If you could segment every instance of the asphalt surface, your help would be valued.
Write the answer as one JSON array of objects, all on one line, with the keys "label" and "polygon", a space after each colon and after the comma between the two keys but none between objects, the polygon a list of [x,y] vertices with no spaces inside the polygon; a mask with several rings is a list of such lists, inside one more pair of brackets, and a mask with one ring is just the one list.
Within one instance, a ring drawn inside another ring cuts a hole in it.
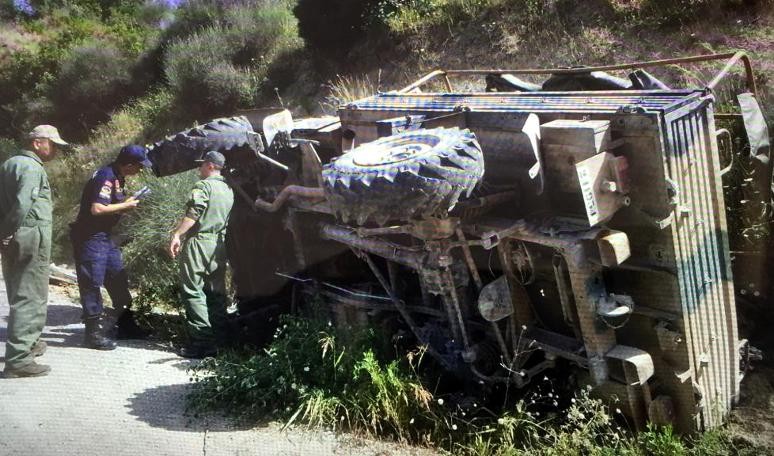
[{"label": "asphalt surface", "polygon": [[[186,370],[192,361],[178,357],[164,345],[141,341],[122,342],[115,351],[103,352],[81,348],[83,325],[80,320],[80,308],[57,287],[51,287],[47,323],[42,336],[49,346],[47,353],[38,361],[52,366],[52,371],[47,377],[16,379],[0,378],[0,455],[110,455],[369,455],[418,454],[419,450],[385,442],[370,441],[324,431],[282,430],[278,424],[249,429],[235,427],[234,423],[224,418],[212,416],[194,418],[185,414],[185,395],[190,383]],[[5,344],[8,308],[4,282],[0,281],[0,369],[4,368]]]}]

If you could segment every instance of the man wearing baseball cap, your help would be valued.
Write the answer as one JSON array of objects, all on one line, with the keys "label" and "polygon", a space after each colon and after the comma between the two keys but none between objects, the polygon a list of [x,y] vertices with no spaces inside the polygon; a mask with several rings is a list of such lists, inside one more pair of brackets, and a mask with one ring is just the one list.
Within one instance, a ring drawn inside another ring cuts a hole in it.
[{"label": "man wearing baseball cap", "polygon": [[180,352],[181,357],[202,358],[217,353],[216,338],[225,336],[226,310],[226,297],[225,284],[226,262],[225,234],[234,199],[233,192],[220,172],[225,167],[225,157],[217,151],[209,151],[204,155],[199,168],[200,180],[194,186],[187,204],[185,215],[173,233],[169,247],[169,253],[174,258],[180,253],[181,296],[185,306],[189,343]]},{"label": "man wearing baseball cap", "polygon": [[71,226],[70,234],[74,252],[76,271],[85,325],[84,347],[101,350],[112,350],[117,346],[109,333],[112,325],[107,324],[100,289],[105,286],[117,315],[116,338],[144,338],[148,333],[136,324],[130,309],[132,299],[128,287],[128,277],[122,261],[121,253],[111,236],[113,227],[118,223],[123,213],[137,207],[139,200],[131,196],[127,197],[125,190],[125,177],[138,174],[144,167],[151,167],[152,163],[147,158],[147,148],[137,145],[128,145],[122,148],[114,161],[96,171],[83,190],[78,216]]},{"label": "man wearing baseball cap", "polygon": [[50,370],[49,366],[36,363],[35,358],[45,352],[47,344],[39,339],[46,320],[52,227],[52,196],[47,174],[42,163],[53,160],[56,156],[58,147],[68,145],[60,136],[56,128],[49,125],[38,125],[27,136],[29,149],[5,161],[0,167],[0,250],[2,256],[2,268],[10,310],[8,322],[4,374],[6,378],[45,376]]}]

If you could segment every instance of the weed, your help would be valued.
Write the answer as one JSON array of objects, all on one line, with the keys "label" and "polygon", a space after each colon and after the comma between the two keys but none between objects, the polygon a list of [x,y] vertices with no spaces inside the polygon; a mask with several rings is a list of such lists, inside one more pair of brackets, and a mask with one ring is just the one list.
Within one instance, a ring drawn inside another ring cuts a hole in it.
[{"label": "weed", "polygon": [[694,441],[685,441],[668,427],[651,427],[638,435],[631,435],[620,411],[590,396],[590,388],[582,389],[568,398],[561,398],[547,377],[523,399],[509,400],[498,409],[489,409],[475,397],[462,398],[454,395],[445,395],[426,386],[438,382],[432,372],[422,368],[423,350],[418,350],[394,359],[388,356],[390,349],[379,343],[385,339],[372,329],[358,330],[336,327],[318,312],[308,319],[284,316],[270,344],[260,353],[231,352],[218,358],[209,358],[191,370],[193,386],[188,398],[189,410],[196,413],[220,410],[244,420],[282,420],[286,426],[300,425],[356,432],[371,436],[392,437],[402,441],[435,446],[454,454],[484,456],[540,455],[553,456],[569,454],[642,456],[654,454],[675,456],[731,454],[735,451],[747,451],[751,448],[734,446],[725,431],[713,431]]},{"label": "weed", "polygon": [[372,95],[378,91],[380,82],[379,76],[376,82],[372,82],[368,75],[358,76],[345,76],[337,75],[336,79],[327,83],[326,86],[328,93],[325,97],[321,105],[326,112],[334,112],[341,106],[345,105],[350,102],[365,98]]}]

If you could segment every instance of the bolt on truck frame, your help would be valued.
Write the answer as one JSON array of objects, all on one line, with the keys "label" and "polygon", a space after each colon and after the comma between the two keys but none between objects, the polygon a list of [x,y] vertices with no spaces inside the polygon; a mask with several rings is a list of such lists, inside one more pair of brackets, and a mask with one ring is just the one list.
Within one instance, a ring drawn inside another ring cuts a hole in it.
[{"label": "bolt on truck frame", "polygon": [[[379,94],[341,106],[336,117],[293,121],[286,110],[255,110],[237,118],[221,119],[154,144],[150,154],[157,175],[166,175],[188,169],[205,148],[217,148],[227,154],[230,181],[241,197],[232,216],[229,238],[237,295],[244,302],[268,303],[273,295],[296,302],[303,294],[326,300],[340,322],[377,324],[408,333],[440,366],[482,385],[510,384],[522,388],[536,375],[561,363],[575,367],[599,395],[619,397],[622,411],[640,428],[646,422],[671,423],[684,433],[713,427],[723,422],[738,395],[745,347],[739,339],[722,176],[737,162],[767,154],[768,134],[756,101],[755,82],[747,55],[737,53],[592,68],[504,71],[436,71],[401,90]],[[703,88],[671,89],[643,69],[725,59],[725,68]],[[745,67],[738,113],[721,116],[739,130],[716,128],[715,89],[739,62]],[[463,77],[486,77],[486,91],[456,92],[451,80]],[[747,127],[749,153],[734,152],[728,135]],[[766,167],[760,197],[768,204],[771,169]],[[538,85],[517,78],[524,74],[550,76]],[[635,69],[626,80],[604,72]]]}]

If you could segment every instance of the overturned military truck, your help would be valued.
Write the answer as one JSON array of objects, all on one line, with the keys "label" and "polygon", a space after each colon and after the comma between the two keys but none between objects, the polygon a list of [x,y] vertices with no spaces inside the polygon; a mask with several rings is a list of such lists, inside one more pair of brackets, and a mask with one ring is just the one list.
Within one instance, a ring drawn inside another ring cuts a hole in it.
[{"label": "overturned military truck", "polygon": [[[149,155],[159,176],[191,169],[204,150],[218,147],[227,157],[228,179],[239,195],[229,229],[230,256],[242,315],[282,302],[292,306],[312,295],[328,304],[341,324],[374,324],[410,335],[439,365],[477,384],[525,386],[539,373],[560,365],[569,366],[600,395],[620,398],[619,406],[638,428],[648,421],[674,424],[682,433],[708,429],[722,423],[737,398],[749,348],[738,334],[732,263],[724,187],[726,177],[755,167],[754,177],[742,176],[739,182],[761,202],[728,210],[768,214],[771,174],[768,162],[768,133],[756,100],[755,82],[747,55],[739,53],[590,68],[505,71],[435,71],[402,90],[382,93],[339,107],[338,116],[294,121],[286,110],[255,110],[238,117],[217,120],[155,143]],[[723,69],[704,87],[671,89],[644,69],[721,60]],[[765,295],[760,277],[762,240],[746,252],[744,283],[736,283],[736,294]],[[724,80],[738,88],[732,113],[716,114],[716,94]],[[455,91],[453,80],[480,78],[470,91]],[[541,84],[525,82],[517,74],[546,77]],[[635,70],[624,80],[605,71]],[[741,79],[733,74],[739,63],[745,71]]]}]

